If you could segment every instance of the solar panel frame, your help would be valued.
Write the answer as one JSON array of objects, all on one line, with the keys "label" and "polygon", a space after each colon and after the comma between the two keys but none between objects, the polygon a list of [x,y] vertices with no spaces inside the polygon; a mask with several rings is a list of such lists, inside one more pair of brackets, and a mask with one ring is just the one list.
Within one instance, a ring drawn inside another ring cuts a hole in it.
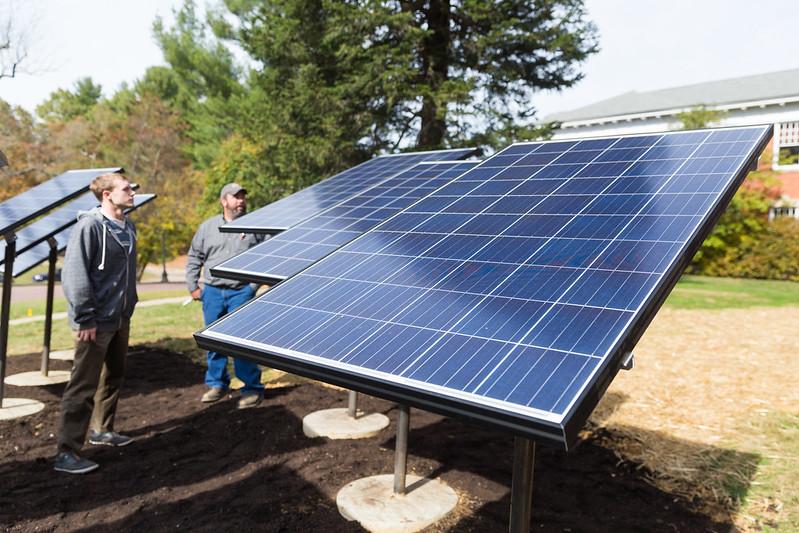
[{"label": "solar panel frame", "polygon": [[87,191],[92,180],[96,177],[106,173],[124,173],[123,167],[111,167],[109,168],[71,170],[59,175],[20,194],[0,203],[0,235],[5,235],[35,219],[57,206],[70,200]]},{"label": "solar panel frame", "polygon": [[[435,391],[404,383],[400,377],[391,376],[392,380],[369,374],[368,369],[359,368],[360,374],[333,365],[336,361],[283,348],[243,340],[212,332],[215,327],[239,320],[250,308],[269,298],[273,291],[287,290],[292,281],[299,288],[298,276],[281,285],[227,317],[221,319],[195,335],[198,344],[203,348],[223,351],[277,368],[447,415],[457,416],[501,427],[515,434],[552,444],[559,444],[568,449],[576,442],[578,432],[650,322],[727,205],[771,137],[771,125],[705,130],[696,133],[741,130],[753,130],[757,136],[740,162],[729,174],[729,180],[701,221],[685,239],[679,253],[670,259],[670,265],[649,290],[647,297],[633,309],[633,315],[616,337],[602,360],[560,417],[529,419],[496,407],[489,402],[476,402],[470,398],[442,396]],[[599,137],[566,141],[561,143],[614,139],[626,139],[650,136],[664,137],[678,133],[659,133],[627,136]],[[519,145],[514,145],[494,156],[499,159]],[[368,237],[369,233],[347,245],[354,247],[359,239]],[[478,167],[489,166],[490,158]],[[677,175],[675,170],[668,179]],[[334,253],[325,260],[332,260]],[[540,143],[521,143],[527,145]]]},{"label": "solar panel frame", "polygon": [[[476,148],[411,152],[378,156],[325,179],[290,195],[260,208],[220,227],[221,232],[237,233],[276,234],[286,230],[331,206],[351,198],[366,189],[422,161],[449,160],[464,159],[477,153]],[[326,189],[343,186],[349,189],[336,194]],[[314,206],[315,195],[324,197]],[[393,162],[397,162],[392,166],[384,167]]]},{"label": "solar panel frame", "polygon": [[[416,164],[412,167],[376,184],[359,194],[328,208],[281,233],[212,268],[212,276],[254,283],[276,284],[290,277],[348,243],[392,215],[402,210],[404,206],[394,207],[390,205],[367,206],[368,203],[379,203],[391,198],[397,201],[415,201],[438,188],[429,184],[450,181],[475,166],[477,161],[427,161]],[[261,270],[253,268],[236,267],[245,261],[255,264],[268,257],[279,257],[266,250],[280,251],[280,247],[289,248],[301,242],[304,247],[293,255],[291,251],[286,251],[278,270]],[[328,224],[321,219],[329,219],[333,224],[344,218],[350,226],[345,229],[324,229]],[[325,239],[335,238],[335,243],[320,243],[317,234],[325,234]],[[391,214],[377,214],[381,210],[392,210]],[[403,196],[392,196],[405,189]],[[358,234],[347,238],[344,233]],[[327,250],[321,250],[320,246],[325,246]]]}]

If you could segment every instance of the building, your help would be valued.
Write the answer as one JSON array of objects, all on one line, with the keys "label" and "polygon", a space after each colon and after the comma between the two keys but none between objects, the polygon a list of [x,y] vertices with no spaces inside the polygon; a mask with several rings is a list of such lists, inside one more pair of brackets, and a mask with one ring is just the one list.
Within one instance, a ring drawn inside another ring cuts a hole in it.
[{"label": "building", "polygon": [[545,118],[547,122],[555,121],[561,123],[554,135],[554,139],[569,139],[578,137],[658,132],[680,129],[684,126],[678,115],[699,108],[722,112],[721,118],[712,126],[738,126],[770,123],[774,125],[774,137],[766,152],[771,154],[771,161],[761,161],[761,167],[772,168],[780,173],[782,198],[773,205],[769,213],[769,219],[781,216],[790,216],[799,219],[799,69],[783,71],[703,83],[646,92],[632,91],[573,110],[554,114]]}]

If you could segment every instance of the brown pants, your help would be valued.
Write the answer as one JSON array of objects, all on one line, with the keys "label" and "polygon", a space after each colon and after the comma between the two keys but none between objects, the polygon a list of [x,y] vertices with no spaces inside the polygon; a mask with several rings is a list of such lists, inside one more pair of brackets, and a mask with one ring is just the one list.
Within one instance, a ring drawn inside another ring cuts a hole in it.
[{"label": "brown pants", "polygon": [[125,321],[119,330],[111,331],[98,331],[95,342],[76,341],[75,356],[69,382],[64,391],[61,403],[61,421],[58,445],[60,451],[78,451],[82,448],[89,426],[98,431],[112,431],[120,388],[123,382],[129,334],[129,321]]}]

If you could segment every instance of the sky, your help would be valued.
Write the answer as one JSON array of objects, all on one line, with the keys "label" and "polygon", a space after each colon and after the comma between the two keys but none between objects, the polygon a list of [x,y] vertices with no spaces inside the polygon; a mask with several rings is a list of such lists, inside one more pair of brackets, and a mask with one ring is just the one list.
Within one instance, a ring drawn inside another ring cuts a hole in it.
[{"label": "sky", "polygon": [[[540,117],[590,104],[631,90],[644,91],[795,68],[799,68],[799,2],[791,0],[586,0],[588,16],[598,27],[601,51],[590,58],[582,67],[585,77],[574,87],[557,92],[537,94],[533,103]],[[163,64],[161,53],[152,36],[152,22],[159,15],[169,25],[173,19],[172,9],[180,6],[183,0],[0,0],[0,24],[6,25],[9,11],[17,28],[28,28],[32,36],[29,60],[24,63],[32,73],[22,73],[12,79],[0,79],[0,98],[31,111],[58,88],[71,88],[78,79],[88,76],[101,85],[107,97],[123,82],[133,83],[151,65]]]}]

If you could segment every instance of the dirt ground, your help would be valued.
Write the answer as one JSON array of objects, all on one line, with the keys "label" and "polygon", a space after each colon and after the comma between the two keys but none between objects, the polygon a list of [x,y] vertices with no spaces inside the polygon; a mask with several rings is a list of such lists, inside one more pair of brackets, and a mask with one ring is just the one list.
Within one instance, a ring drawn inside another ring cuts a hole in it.
[{"label": "dirt ground", "polygon": [[[184,355],[134,346],[128,360],[128,375],[117,418],[117,429],[135,437],[135,444],[120,450],[87,446],[84,454],[102,465],[98,471],[78,477],[52,471],[59,398],[64,386],[41,388],[6,387],[6,397],[35,398],[47,404],[44,411],[23,419],[0,422],[0,531],[159,531],[181,529],[197,531],[361,531],[361,527],[340,517],[334,498],[341,487],[357,478],[392,472],[395,405],[363,396],[361,406],[366,412],[385,412],[393,424],[374,439],[339,441],[305,438],[300,423],[303,415],[319,409],[346,406],[346,393],[301,379],[268,388],[266,401],[259,408],[236,411],[235,397],[210,405],[200,404],[203,368]],[[731,531],[732,520],[699,512],[703,502],[662,491],[651,483],[651,474],[642,464],[621,460],[612,448],[614,434],[597,427],[586,431],[584,441],[571,453],[539,446],[536,460],[532,531],[698,531]],[[513,439],[507,434],[412,409],[408,464],[409,473],[444,479],[461,497],[455,512],[428,531],[507,532]],[[37,369],[38,355],[10,357],[8,374]],[[54,361],[53,369],[68,369],[68,363]]]}]

